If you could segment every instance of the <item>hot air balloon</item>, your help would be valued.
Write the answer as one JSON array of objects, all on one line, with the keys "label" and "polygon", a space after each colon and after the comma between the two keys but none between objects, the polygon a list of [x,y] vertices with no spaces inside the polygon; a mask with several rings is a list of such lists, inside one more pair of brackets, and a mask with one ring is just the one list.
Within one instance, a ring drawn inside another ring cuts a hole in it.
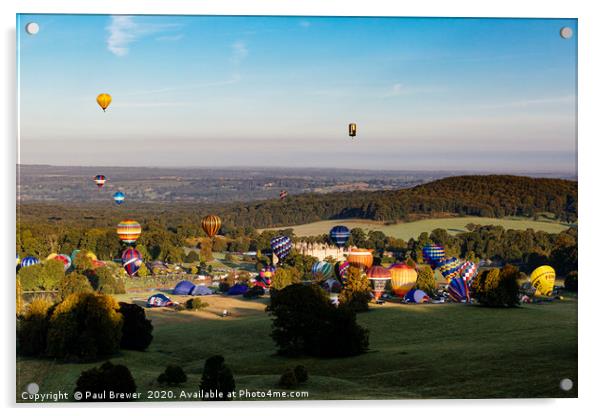
[{"label": "hot air balloon", "polygon": [[207,235],[211,238],[215,236],[219,230],[221,226],[221,220],[218,216],[214,215],[206,215],[202,220],[201,224],[203,229]]},{"label": "hot air balloon", "polygon": [[341,284],[337,279],[333,278],[329,278],[322,282],[320,285],[323,289],[331,293],[340,293],[342,286]]},{"label": "hot air balloon", "polygon": [[531,273],[530,280],[531,284],[536,290],[536,295],[551,296],[554,288],[555,278],[556,277],[555,270],[549,266],[545,265],[537,268]]},{"label": "hot air balloon", "polygon": [[334,226],[330,231],[330,239],[340,248],[344,247],[349,239],[350,235],[350,231],[347,227],[342,225]]},{"label": "hot air balloon", "polygon": [[373,263],[373,258],[371,250],[365,249],[352,249],[347,257],[347,260],[352,266],[357,267],[362,269],[366,269],[371,267]]},{"label": "hot air balloon", "polygon": [[20,259],[18,253],[16,255],[16,266],[18,266],[20,262]]},{"label": "hot air balloon", "polygon": [[292,242],[290,238],[286,236],[279,236],[271,239],[270,243],[273,253],[281,260],[285,258],[290,252],[292,248]]},{"label": "hot air balloon", "polygon": [[470,300],[470,295],[469,286],[465,280],[462,277],[458,276],[451,279],[448,285],[448,292],[450,296],[453,300],[457,302],[468,301]]},{"label": "hot air balloon", "polygon": [[319,261],[314,263],[311,270],[312,274],[315,279],[322,280],[326,280],[330,278],[334,275],[334,267],[331,263],[324,261]]},{"label": "hot air balloon", "polygon": [[470,261],[465,261],[459,269],[458,272],[459,276],[466,282],[469,287],[472,280],[478,271],[478,266],[474,263]]},{"label": "hot air balloon", "polygon": [[343,285],[346,281],[346,275],[349,269],[350,265],[351,264],[347,261],[340,261],[335,264],[335,272],[336,276]]},{"label": "hot air balloon", "polygon": [[103,110],[103,112],[106,111],[112,100],[112,96],[106,93],[102,93],[97,96],[96,100],[98,104]]},{"label": "hot air balloon", "polygon": [[285,190],[281,190],[279,196],[280,200],[283,200],[288,196],[288,192]]},{"label": "hot air balloon", "polygon": [[66,271],[70,268],[72,263],[70,258],[69,255],[63,254],[57,254],[59,255],[55,255],[49,260],[54,260],[62,262],[64,266],[64,270]]},{"label": "hot air balloon", "polygon": [[117,233],[121,241],[127,244],[134,244],[140,236],[141,232],[141,227],[139,223],[133,220],[124,220],[118,224],[117,229]]},{"label": "hot air balloon", "polygon": [[78,249],[76,249],[72,251],[70,255],[70,260],[71,258],[72,263],[74,263],[76,256],[82,251]]},{"label": "hot air balloon", "polygon": [[417,271],[413,268],[404,263],[395,263],[388,268],[391,274],[391,278],[392,292],[397,296],[402,297],[413,288],[416,283],[417,277]]},{"label": "hot air balloon", "polygon": [[125,270],[129,276],[134,276],[139,269],[142,264],[143,259],[141,253],[137,250],[131,247],[129,247],[123,251],[122,256],[122,263]]},{"label": "hot air balloon", "polygon": [[356,123],[350,123],[348,126],[348,133],[351,138],[355,137],[357,133],[357,127]]},{"label": "hot air balloon", "polygon": [[267,287],[271,285],[271,280],[276,270],[274,266],[269,265],[265,267],[260,270],[259,275],[258,284],[263,287]]},{"label": "hot air balloon", "polygon": [[430,299],[428,295],[423,291],[418,289],[413,289],[408,292],[404,298],[404,301],[408,303],[425,303],[429,301]]},{"label": "hot air balloon", "polygon": [[433,267],[436,267],[437,263],[445,257],[445,252],[444,248],[440,245],[436,244],[428,244],[424,246],[422,251],[424,260]]},{"label": "hot air balloon", "polygon": [[96,175],[94,179],[94,181],[99,189],[103,187],[106,182],[106,177],[103,175]]},{"label": "hot air balloon", "polygon": [[460,262],[457,258],[453,257],[447,257],[437,263],[437,266],[445,279],[449,281],[458,275],[458,272],[463,263]]},{"label": "hot air balloon", "polygon": [[372,283],[374,298],[378,301],[384,292],[386,288],[387,283],[391,281],[391,272],[386,268],[380,265],[376,265],[371,267],[366,270],[366,274],[368,278]]},{"label": "hot air balloon", "polygon": [[121,205],[124,201],[125,199],[125,195],[123,192],[117,191],[119,192],[114,193],[113,197],[114,201],[117,205]]},{"label": "hot air balloon", "polygon": [[39,259],[33,256],[25,256],[21,261],[21,267],[27,267],[40,263]]}]

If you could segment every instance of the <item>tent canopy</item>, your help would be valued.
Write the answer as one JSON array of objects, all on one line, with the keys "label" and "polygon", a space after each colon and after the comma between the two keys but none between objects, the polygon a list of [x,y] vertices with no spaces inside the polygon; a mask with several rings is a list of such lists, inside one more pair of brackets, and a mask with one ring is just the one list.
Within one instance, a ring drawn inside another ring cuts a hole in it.
[{"label": "tent canopy", "polygon": [[241,295],[247,292],[248,290],[248,286],[243,284],[235,284],[228,290],[227,294],[230,295]]},{"label": "tent canopy", "polygon": [[171,300],[165,295],[160,293],[152,295],[148,298],[147,303],[147,307],[161,307],[168,306],[172,304]]},{"label": "tent canopy", "polygon": [[188,281],[179,281],[181,282],[177,283],[173,291],[174,296],[175,295],[189,295],[194,288],[195,286],[192,282]]},{"label": "tent canopy", "polygon": [[205,286],[201,285],[198,285],[194,286],[190,293],[190,295],[197,296],[209,295],[213,294],[212,290]]}]

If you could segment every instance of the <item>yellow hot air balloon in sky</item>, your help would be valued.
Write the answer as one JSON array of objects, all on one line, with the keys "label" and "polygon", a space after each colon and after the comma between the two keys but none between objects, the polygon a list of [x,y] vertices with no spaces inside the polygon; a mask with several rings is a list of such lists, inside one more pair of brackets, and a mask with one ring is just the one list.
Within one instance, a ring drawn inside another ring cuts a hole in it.
[{"label": "yellow hot air balloon in sky", "polygon": [[545,265],[537,268],[532,272],[530,278],[531,284],[536,290],[536,295],[551,296],[553,291],[556,276],[555,271],[552,267]]},{"label": "yellow hot air balloon in sky", "polygon": [[112,100],[112,96],[106,93],[102,93],[98,95],[96,100],[97,100],[98,105],[104,110],[102,111],[106,111]]}]

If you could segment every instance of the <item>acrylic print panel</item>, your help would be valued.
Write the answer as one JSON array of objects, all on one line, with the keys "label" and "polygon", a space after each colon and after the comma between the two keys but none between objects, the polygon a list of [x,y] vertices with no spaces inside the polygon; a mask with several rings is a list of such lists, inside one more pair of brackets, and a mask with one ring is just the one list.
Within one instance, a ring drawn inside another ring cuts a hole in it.
[{"label": "acrylic print panel", "polygon": [[577,397],[577,230],[576,103],[577,21],[573,19],[520,19],[42,15],[18,15],[19,149],[17,248],[17,402],[116,401],[293,400]]}]

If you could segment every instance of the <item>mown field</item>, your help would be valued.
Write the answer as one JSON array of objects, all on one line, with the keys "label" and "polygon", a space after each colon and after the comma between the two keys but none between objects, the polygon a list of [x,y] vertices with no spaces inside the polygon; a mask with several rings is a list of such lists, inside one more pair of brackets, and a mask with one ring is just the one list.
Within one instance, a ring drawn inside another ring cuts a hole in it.
[{"label": "mown field", "polygon": [[[150,390],[165,389],[156,383],[157,375],[170,363],[181,365],[188,375],[188,382],[180,388],[168,388],[177,396],[182,391],[197,391],[205,359],[214,354],[222,354],[234,373],[237,389],[276,391],[279,377],[286,368],[302,363],[309,370],[310,380],[298,389],[309,393],[308,399],[386,399],[516,397],[577,397],[577,302],[575,298],[511,309],[494,309],[456,304],[406,305],[391,303],[381,306],[373,306],[369,312],[358,315],[358,322],[370,329],[370,351],[360,356],[342,359],[286,358],[275,355],[275,347],[270,337],[271,318],[263,311],[268,299],[250,300],[215,295],[203,298],[210,304],[205,311],[195,312],[160,309],[146,310],[154,325],[154,339],[147,352],[126,351],[110,359],[129,367],[143,396]],[[49,360],[17,358],[17,400],[29,382],[40,384],[40,392],[73,391],[76,380],[81,371],[102,363],[75,364]],[[143,304],[148,294],[120,295],[119,299]],[[558,385],[564,377],[576,382],[571,392],[563,392]],[[225,318],[218,317],[223,309],[228,309],[233,316]]]},{"label": "mown field", "polygon": [[531,228],[537,231],[544,231],[550,233],[559,233],[569,228],[568,224],[550,220],[536,220],[521,218],[455,217],[449,218],[437,218],[387,225],[376,221],[356,219],[346,220],[334,220],[322,221],[295,226],[279,228],[294,228],[295,235],[301,237],[327,234],[334,225],[344,225],[350,228],[362,228],[367,232],[373,230],[381,231],[387,235],[405,240],[418,237],[423,232],[428,232],[440,228],[445,230],[452,235],[467,231],[466,225],[470,223],[481,225],[492,225],[501,226],[506,229],[525,230]]}]

